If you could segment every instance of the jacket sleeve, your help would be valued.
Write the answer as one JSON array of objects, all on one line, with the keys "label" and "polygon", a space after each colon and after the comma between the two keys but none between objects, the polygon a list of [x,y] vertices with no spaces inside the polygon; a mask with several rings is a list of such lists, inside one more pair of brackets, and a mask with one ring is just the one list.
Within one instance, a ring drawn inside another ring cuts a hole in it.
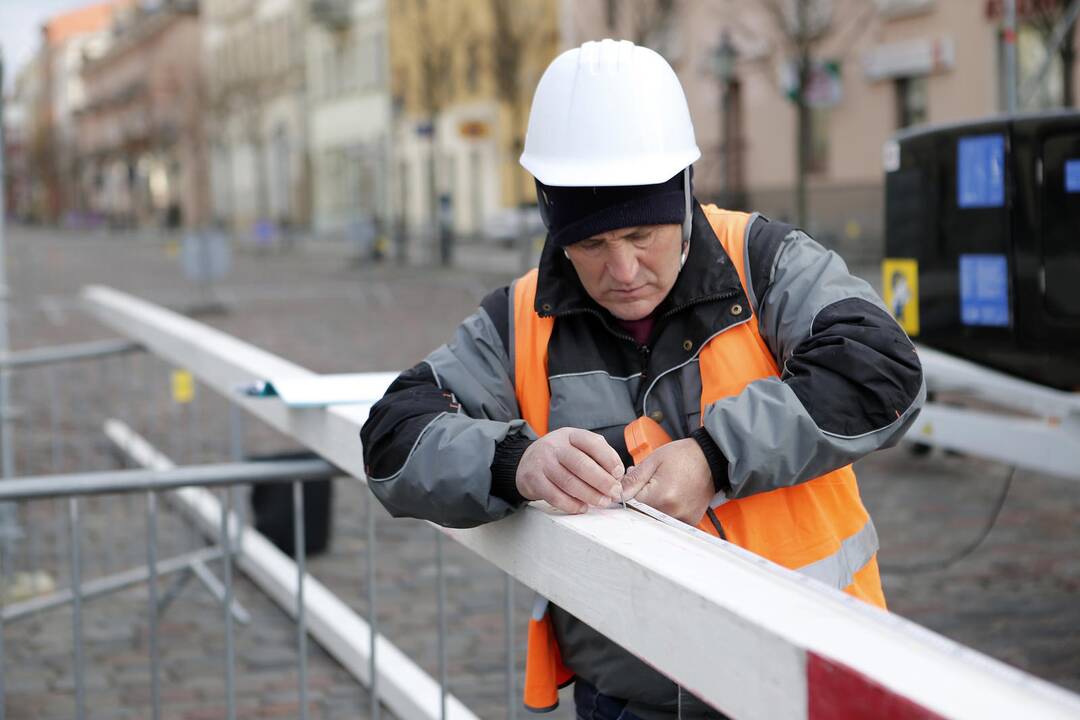
[{"label": "jacket sleeve", "polygon": [[508,330],[509,293],[504,287],[487,296],[479,309],[458,327],[451,342],[436,349],[423,362],[401,374],[372,409],[361,431],[369,488],[392,515],[424,518],[449,527],[470,527],[507,516],[522,500],[513,483],[518,459],[535,436],[520,417],[510,373]]},{"label": "jacket sleeve", "polygon": [[716,483],[726,497],[741,497],[808,480],[848,464],[877,449],[895,445],[915,419],[925,399],[925,381],[914,346],[867,282],[851,275],[842,259],[799,230],[758,217],[748,231],[745,256],[748,294],[762,335],[781,371],[780,377],[753,381],[740,394],[718,401],[706,409],[703,426],[715,447],[706,449],[726,462],[709,461],[727,474]]}]

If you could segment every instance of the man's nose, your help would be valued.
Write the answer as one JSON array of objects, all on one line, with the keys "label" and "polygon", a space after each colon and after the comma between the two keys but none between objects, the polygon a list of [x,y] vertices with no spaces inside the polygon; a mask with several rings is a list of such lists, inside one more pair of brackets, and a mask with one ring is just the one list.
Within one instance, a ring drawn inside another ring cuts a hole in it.
[{"label": "man's nose", "polygon": [[615,281],[621,284],[631,284],[636,278],[638,267],[638,261],[635,249],[628,243],[618,243],[610,251],[607,263],[608,272]]}]

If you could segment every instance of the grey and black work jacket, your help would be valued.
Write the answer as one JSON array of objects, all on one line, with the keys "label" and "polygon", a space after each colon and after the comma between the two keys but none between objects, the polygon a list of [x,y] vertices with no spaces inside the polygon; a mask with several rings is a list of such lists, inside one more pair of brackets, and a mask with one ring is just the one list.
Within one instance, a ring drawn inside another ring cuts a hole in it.
[{"label": "grey and black work jacket", "polygon": [[[693,437],[703,448],[718,492],[735,499],[808,480],[849,464],[875,449],[894,445],[913,421],[926,395],[922,372],[912,344],[867,283],[851,275],[838,255],[826,250],[801,231],[758,215],[748,221],[745,241],[746,289],[699,206],[695,207],[688,259],[671,291],[655,311],[656,321],[647,344],[639,345],[609,313],[588,297],[569,261],[549,242],[541,257],[535,308],[539,314],[556,318],[548,348],[551,430],[566,426],[585,428],[603,435],[628,466],[632,462],[622,437],[625,425],[644,414],[654,418],[673,439]],[[458,328],[452,340],[400,375],[373,409],[361,432],[370,489],[393,515],[427,519],[446,526],[468,527],[504,517],[524,502],[514,485],[518,461],[536,435],[521,418],[514,390],[512,286],[495,289]],[[642,717],[658,717],[676,705],[675,685],[562,609],[551,608],[564,663],[606,694],[631,700],[631,710]],[[725,327],[742,320],[729,311],[736,304],[751,308],[762,336],[782,370],[781,376],[751,382],[740,394],[716,401],[701,418],[701,383],[696,352]]]}]

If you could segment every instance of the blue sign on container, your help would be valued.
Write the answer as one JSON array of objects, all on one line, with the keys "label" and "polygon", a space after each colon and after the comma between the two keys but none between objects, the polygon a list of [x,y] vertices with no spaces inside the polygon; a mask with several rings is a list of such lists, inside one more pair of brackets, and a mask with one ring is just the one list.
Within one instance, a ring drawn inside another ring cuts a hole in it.
[{"label": "blue sign on container", "polygon": [[1065,162],[1065,189],[1067,193],[1080,193],[1080,159],[1072,159]]},{"label": "blue sign on container", "polygon": [[1004,206],[1004,136],[999,134],[991,134],[961,138],[958,143],[957,156],[957,189],[958,207],[963,208],[976,208],[999,207]]},{"label": "blue sign on container", "polygon": [[997,254],[968,254],[960,256],[961,318],[963,325],[1008,327],[1010,323],[1008,266],[1005,255]]}]

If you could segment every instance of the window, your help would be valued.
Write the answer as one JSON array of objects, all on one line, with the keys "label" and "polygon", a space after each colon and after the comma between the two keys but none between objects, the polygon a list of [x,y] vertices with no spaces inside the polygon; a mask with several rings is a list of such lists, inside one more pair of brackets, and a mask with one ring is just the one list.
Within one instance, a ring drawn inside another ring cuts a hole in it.
[{"label": "window", "polygon": [[[1052,51],[1047,59],[1049,39],[1039,28],[1029,24],[1023,24],[1019,29],[1017,36],[1017,92],[1023,89],[1027,97],[1018,97],[1019,111],[1037,111],[1064,106],[1064,68],[1060,52]],[[1039,69],[1044,69],[1043,75],[1038,75]]]},{"label": "window", "polygon": [[895,88],[897,115],[897,128],[901,129],[927,122],[927,77],[919,76],[917,77],[900,77],[895,80]]}]

